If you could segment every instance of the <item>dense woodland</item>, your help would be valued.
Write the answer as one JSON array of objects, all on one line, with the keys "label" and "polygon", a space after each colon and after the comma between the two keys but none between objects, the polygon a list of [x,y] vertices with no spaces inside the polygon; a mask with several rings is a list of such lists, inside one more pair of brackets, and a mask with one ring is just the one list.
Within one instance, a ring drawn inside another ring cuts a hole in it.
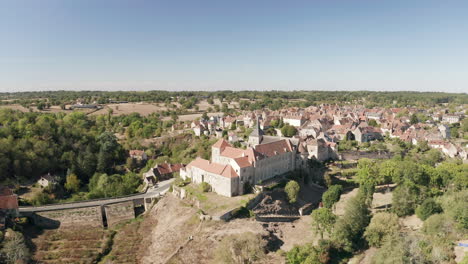
[{"label": "dense woodland", "polygon": [[[144,117],[136,113],[120,116],[103,115],[99,116],[89,116],[81,112],[47,114],[34,112],[28,113],[0,108],[0,183],[16,186],[34,183],[40,176],[50,173],[59,177],[57,185],[47,189],[31,203],[42,204],[53,202],[55,198],[62,199],[74,194],[74,199],[82,199],[117,196],[136,192],[141,182],[141,173],[146,171],[157,162],[162,162],[166,161],[187,163],[197,156],[208,157],[212,141],[204,137],[195,139],[191,134],[182,135],[182,139],[168,138],[166,142],[157,148],[153,145],[142,147],[140,143],[141,139],[160,136],[167,128],[171,127],[174,121],[162,121],[158,115],[152,115]],[[145,164],[127,157],[129,149],[144,149],[150,158],[156,158]],[[118,140],[115,135],[120,133],[126,140]]]}]

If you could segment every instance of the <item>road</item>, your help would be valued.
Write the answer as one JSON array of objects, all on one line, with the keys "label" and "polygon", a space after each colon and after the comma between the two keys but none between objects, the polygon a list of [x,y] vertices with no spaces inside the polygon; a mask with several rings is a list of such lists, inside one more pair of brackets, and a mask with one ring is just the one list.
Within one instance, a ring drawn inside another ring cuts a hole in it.
[{"label": "road", "polygon": [[165,181],[159,182],[156,187],[149,188],[146,193],[135,194],[123,197],[112,198],[83,201],[67,203],[58,204],[54,204],[36,207],[30,206],[19,207],[19,213],[37,212],[53,210],[69,209],[86,207],[93,206],[100,206],[120,202],[131,201],[136,199],[153,197],[168,190],[174,179],[170,179]]}]

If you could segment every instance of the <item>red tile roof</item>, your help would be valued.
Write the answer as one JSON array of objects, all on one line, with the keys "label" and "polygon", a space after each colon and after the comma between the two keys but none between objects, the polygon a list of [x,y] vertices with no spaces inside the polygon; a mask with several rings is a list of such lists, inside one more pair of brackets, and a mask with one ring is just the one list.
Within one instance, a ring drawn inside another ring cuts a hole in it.
[{"label": "red tile roof", "polygon": [[243,168],[252,166],[251,162],[249,162],[249,157],[245,156],[245,157],[236,158],[234,159],[236,163],[237,163],[240,168]]},{"label": "red tile roof", "polygon": [[283,139],[283,140],[273,142],[265,144],[257,145],[255,147],[255,151],[256,151],[263,155],[267,157],[269,157],[289,152],[292,152],[292,147],[288,140]]},{"label": "red tile roof", "polygon": [[130,150],[129,152],[130,156],[142,156],[144,153],[144,151],[142,150]]},{"label": "red tile roof", "polygon": [[159,173],[161,175],[168,174],[176,172],[179,172],[182,167],[184,167],[184,164],[174,164],[165,163],[161,164],[158,164],[155,168]]},{"label": "red tile roof", "polygon": [[17,209],[18,207],[18,200],[16,195],[8,188],[3,187],[5,188],[0,188],[0,209]]},{"label": "red tile roof", "polygon": [[213,163],[207,160],[201,158],[197,158],[194,161],[190,162],[187,166],[187,168],[195,167],[211,173],[221,175],[225,177],[230,178],[239,177],[237,173],[233,170],[232,166],[228,165],[225,165],[217,163]]},{"label": "red tile roof", "polygon": [[231,147],[231,145],[223,138],[220,139],[211,147],[218,148],[222,149],[226,147]]},{"label": "red tile roof", "polygon": [[245,154],[245,150],[237,148],[232,147],[228,146],[230,147],[225,147],[223,151],[221,152],[221,156],[232,158],[234,159],[235,158],[246,156]]}]

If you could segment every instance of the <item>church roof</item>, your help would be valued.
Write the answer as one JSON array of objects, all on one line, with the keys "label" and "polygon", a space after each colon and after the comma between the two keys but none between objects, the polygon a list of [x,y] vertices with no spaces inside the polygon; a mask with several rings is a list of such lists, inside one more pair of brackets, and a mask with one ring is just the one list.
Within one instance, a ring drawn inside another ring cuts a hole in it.
[{"label": "church roof", "polygon": [[231,145],[223,138],[220,139],[211,147],[223,149],[226,147],[231,147]]},{"label": "church roof", "polygon": [[274,156],[288,152],[292,152],[292,147],[289,141],[287,140],[281,140],[279,141],[278,141],[266,144],[263,144],[255,146],[255,151],[256,151],[265,156],[268,157]]},{"label": "church roof", "polygon": [[239,176],[234,170],[231,165],[225,165],[217,163],[214,163],[204,159],[198,157],[187,165],[187,168],[195,167],[211,173],[223,176],[228,178],[232,178],[239,177]]}]

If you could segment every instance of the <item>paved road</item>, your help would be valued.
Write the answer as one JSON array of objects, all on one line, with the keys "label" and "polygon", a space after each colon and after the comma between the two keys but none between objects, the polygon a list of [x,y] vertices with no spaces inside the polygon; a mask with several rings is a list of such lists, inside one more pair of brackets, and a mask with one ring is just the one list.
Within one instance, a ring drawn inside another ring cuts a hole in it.
[{"label": "paved road", "polygon": [[66,209],[79,208],[91,206],[100,206],[113,203],[129,201],[136,199],[142,198],[153,197],[161,193],[166,192],[169,188],[174,179],[170,179],[165,181],[159,182],[156,187],[151,188],[145,193],[137,194],[123,197],[115,198],[104,199],[85,201],[76,202],[59,204],[54,204],[36,207],[31,206],[19,207],[19,213],[36,212],[54,210]]}]

